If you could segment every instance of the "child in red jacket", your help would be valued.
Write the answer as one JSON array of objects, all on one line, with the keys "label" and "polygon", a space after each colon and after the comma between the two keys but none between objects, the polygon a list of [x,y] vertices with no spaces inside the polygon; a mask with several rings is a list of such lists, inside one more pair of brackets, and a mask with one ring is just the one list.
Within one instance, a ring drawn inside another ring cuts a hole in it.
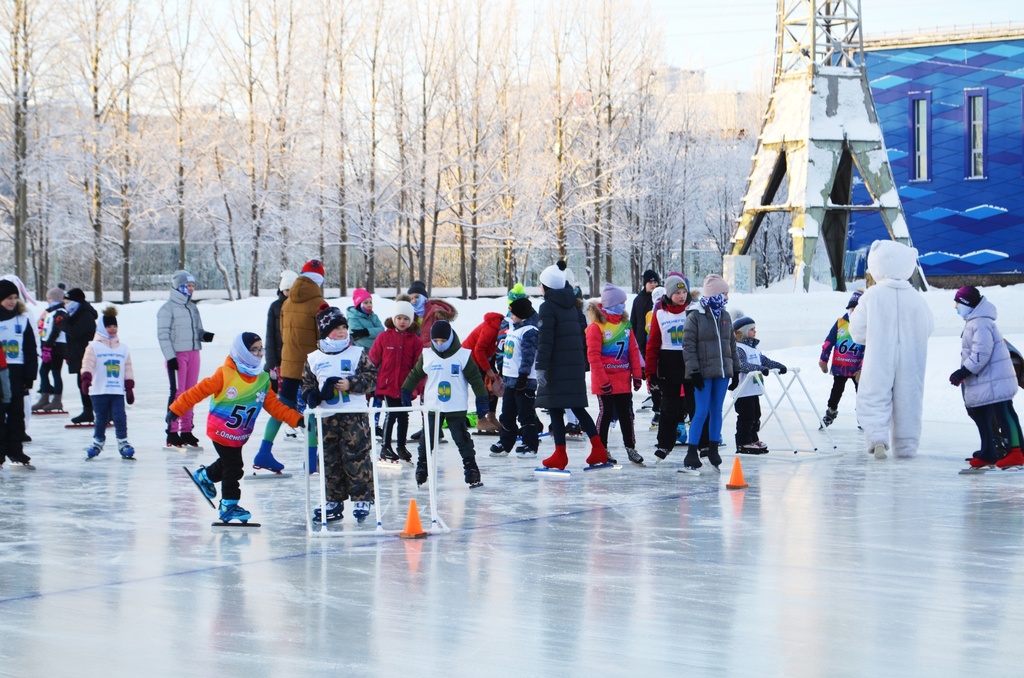
[{"label": "child in red jacket", "polygon": [[471,350],[471,357],[484,375],[485,383],[488,389],[490,402],[490,411],[485,418],[477,419],[477,429],[479,433],[492,434],[498,434],[501,428],[495,414],[498,398],[495,390],[502,380],[491,365],[498,347],[498,338],[500,329],[505,316],[494,312],[489,312],[484,315],[483,322],[472,331],[462,343],[463,348]]},{"label": "child in red jacket", "polygon": [[[378,335],[369,351],[368,358],[378,369],[375,395],[379,398],[385,398],[389,407],[411,406],[411,399],[403,401],[401,391],[402,384],[422,353],[423,347],[419,336],[420,328],[410,301],[398,300],[392,316],[385,320],[385,331]],[[380,460],[396,464],[399,460],[411,462],[413,457],[406,447],[409,417],[407,412],[386,415],[384,426],[384,439]],[[392,435],[396,420],[398,424],[397,451],[392,447]]]},{"label": "child in red jacket", "polygon": [[639,390],[642,383],[642,367],[638,348],[625,307],[626,297],[625,291],[607,282],[602,290],[600,303],[590,302],[587,311],[590,321],[586,331],[587,352],[591,375],[591,391],[598,396],[600,409],[597,424],[602,443],[607,447],[609,429],[614,413],[620,423],[624,444],[630,461],[638,465],[643,465],[644,459],[636,450],[632,397],[630,389]]}]

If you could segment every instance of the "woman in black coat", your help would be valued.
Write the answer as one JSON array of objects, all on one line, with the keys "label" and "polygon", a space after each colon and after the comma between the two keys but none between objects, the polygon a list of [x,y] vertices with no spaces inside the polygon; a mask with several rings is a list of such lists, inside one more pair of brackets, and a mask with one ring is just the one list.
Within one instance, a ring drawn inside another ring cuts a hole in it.
[{"label": "woman in black coat", "polygon": [[83,392],[80,373],[84,352],[96,333],[97,311],[86,301],[84,293],[80,288],[73,288],[67,292],[65,307],[69,315],[68,326],[66,332],[66,360],[69,372],[77,375],[78,392],[83,406],[83,412],[71,420],[73,424],[92,425],[94,420],[91,398]]},{"label": "woman in black coat", "polygon": [[598,434],[595,424],[586,409],[588,398],[585,376],[587,365],[585,338],[586,319],[577,304],[572,286],[566,281],[566,263],[560,260],[557,265],[546,268],[540,275],[545,301],[541,304],[538,312],[540,323],[536,364],[538,380],[537,408],[548,408],[551,418],[551,435],[555,443],[555,453],[542,462],[546,468],[564,470],[568,463],[566,449],[564,411],[569,408],[578,417],[581,427],[590,440],[592,448],[586,461],[588,465],[607,464],[607,452]]}]

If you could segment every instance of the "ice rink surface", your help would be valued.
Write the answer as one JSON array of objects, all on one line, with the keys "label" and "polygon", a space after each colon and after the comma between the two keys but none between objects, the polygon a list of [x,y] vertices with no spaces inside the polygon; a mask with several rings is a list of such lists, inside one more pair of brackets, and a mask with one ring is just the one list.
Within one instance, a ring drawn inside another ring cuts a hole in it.
[{"label": "ice rink surface", "polygon": [[[955,368],[960,340],[954,335],[932,339],[923,439],[918,459],[878,461],[868,455],[853,416],[853,392],[847,394],[829,434],[805,436],[790,412],[782,417],[801,453],[793,455],[774,421],[762,430],[771,454],[743,459],[747,490],[725,489],[733,457],[727,454],[721,475],[683,476],[680,448],[655,468],[649,411],[638,413],[639,449],[649,463],[642,469],[626,462],[619,430],[611,430],[611,447],[623,469],[582,473],[587,444],[569,442],[572,476],[567,483],[534,477],[535,461],[488,458],[489,436],[475,439],[485,487],[468,490],[453,443],[440,447],[439,510],[452,532],[415,541],[373,537],[372,521],[357,527],[348,505],[340,529],[367,533],[347,540],[307,537],[302,443],[280,439],[275,451],[294,477],[243,483],[242,503],[264,527],[257,530],[211,528],[215,514],[180,468],[214,461],[201,410],[195,420],[206,452],[163,452],[164,380],[158,348],[131,338],[140,400],[129,411],[129,436],[139,460],[122,461],[109,430],[106,450],[96,461],[83,461],[91,430],[64,430],[62,417],[32,417],[34,472],[5,465],[0,474],[0,675],[5,676],[681,676],[1019,676],[1024,662],[1024,599],[1016,593],[1024,573],[1024,472],[958,476],[964,457],[977,447],[976,433],[946,375]],[[402,529],[410,499],[416,498],[426,524],[429,501],[409,468],[383,475],[379,486],[385,528]],[[767,355],[800,367],[819,412],[832,381],[816,371],[819,321],[803,346],[773,351],[766,331]],[[222,342],[203,351],[203,376],[221,363],[231,336],[212,309],[203,316]],[[728,416],[723,433],[731,452],[735,418]],[[249,464],[258,445],[254,439],[243,454]],[[805,418],[812,407],[797,393]]]}]

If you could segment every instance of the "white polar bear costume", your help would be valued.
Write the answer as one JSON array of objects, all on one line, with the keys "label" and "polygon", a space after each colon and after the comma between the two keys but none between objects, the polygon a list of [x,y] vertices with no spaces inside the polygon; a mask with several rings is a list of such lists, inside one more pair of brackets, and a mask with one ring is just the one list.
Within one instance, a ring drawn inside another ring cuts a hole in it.
[{"label": "white polar bear costume", "polygon": [[923,297],[909,282],[917,264],[918,250],[891,240],[880,240],[873,243],[867,258],[868,270],[877,283],[865,291],[850,316],[850,334],[853,340],[866,346],[856,402],[858,422],[863,429],[870,452],[880,443],[893,451],[896,457],[914,457],[917,451],[922,425],[923,398],[928,342],[934,328],[933,316]]}]

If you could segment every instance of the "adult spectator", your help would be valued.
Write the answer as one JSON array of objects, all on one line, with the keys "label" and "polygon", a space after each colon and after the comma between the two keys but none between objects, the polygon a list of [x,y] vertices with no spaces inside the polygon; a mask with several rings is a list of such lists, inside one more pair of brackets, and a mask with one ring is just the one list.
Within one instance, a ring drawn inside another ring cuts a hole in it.
[{"label": "adult spectator", "polygon": [[69,372],[77,377],[77,390],[80,396],[83,409],[82,413],[70,419],[73,424],[92,425],[94,418],[91,397],[82,389],[81,376],[81,365],[86,348],[95,335],[97,325],[98,313],[86,299],[83,291],[79,288],[73,288],[67,292],[65,308],[69,316],[67,331],[66,360]]},{"label": "adult spectator", "polygon": [[281,327],[281,309],[290,292],[291,288],[298,276],[296,272],[289,270],[284,270],[281,274],[276,300],[269,306],[264,346],[265,350],[265,370],[269,373],[271,380],[271,386],[276,395],[279,387],[281,352],[282,348]]},{"label": "adult spectator", "polygon": [[430,333],[433,323],[438,320],[454,321],[458,314],[454,307],[443,301],[428,298],[426,286],[423,281],[416,280],[410,286],[407,292],[417,317],[421,324],[420,335],[422,344],[425,348],[431,345]]}]

